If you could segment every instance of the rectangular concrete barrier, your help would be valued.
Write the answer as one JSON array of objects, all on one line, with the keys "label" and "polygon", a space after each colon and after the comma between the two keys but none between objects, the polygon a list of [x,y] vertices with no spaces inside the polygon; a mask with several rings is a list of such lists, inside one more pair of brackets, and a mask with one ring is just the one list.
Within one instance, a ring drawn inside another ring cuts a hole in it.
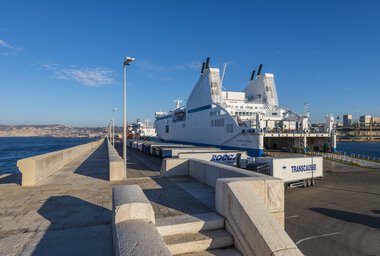
[{"label": "rectangular concrete barrier", "polygon": [[236,248],[244,255],[252,255],[256,256],[265,255],[286,255],[293,256],[302,254],[288,235],[271,214],[271,209],[283,214],[283,204],[279,203],[283,200],[283,193],[284,188],[282,182],[266,183],[268,180],[260,180],[260,178],[239,178],[235,179],[218,179],[216,189],[216,204],[217,212],[226,218],[226,229],[234,236]]},{"label": "rectangular concrete barrier", "polygon": [[121,185],[119,186],[114,186],[112,190],[112,219],[113,245],[115,255],[131,256],[152,255],[160,255],[167,256],[171,255],[167,246],[164,242],[155,225],[155,216],[152,205],[145,195],[141,188],[137,185]]},{"label": "rectangular concrete barrier", "polygon": [[108,152],[109,164],[109,180],[112,181],[118,181],[125,180],[126,178],[126,172],[124,166],[124,162],[122,158],[121,158],[116,150],[112,145],[108,139],[107,141]]},{"label": "rectangular concrete barrier", "polygon": [[161,166],[161,176],[171,177],[174,176],[187,175],[203,183],[215,188],[215,203],[217,212],[226,218],[226,225],[227,229],[234,237],[235,241],[235,245],[243,255],[303,255],[284,230],[284,180],[234,167],[197,159],[189,159],[188,163],[177,161],[185,159],[166,159],[166,163]]},{"label": "rectangular concrete barrier", "polygon": [[22,174],[22,186],[32,186],[37,184],[44,179],[51,175],[64,166],[90,150],[99,147],[104,141],[104,139],[100,139],[100,140],[93,142],[69,148],[62,150],[27,158],[23,159],[17,161],[17,166]]},{"label": "rectangular concrete barrier", "polygon": [[153,209],[150,202],[146,197],[144,193],[141,188],[137,185],[121,185],[112,187],[112,194],[113,216],[114,222],[117,223],[128,220],[136,220],[136,219],[149,221],[150,222],[155,223],[155,215]]},{"label": "rectangular concrete barrier", "polygon": [[170,177],[181,176],[188,176],[189,174],[189,160],[187,159],[167,158],[162,160],[162,162],[160,172],[160,176]]}]

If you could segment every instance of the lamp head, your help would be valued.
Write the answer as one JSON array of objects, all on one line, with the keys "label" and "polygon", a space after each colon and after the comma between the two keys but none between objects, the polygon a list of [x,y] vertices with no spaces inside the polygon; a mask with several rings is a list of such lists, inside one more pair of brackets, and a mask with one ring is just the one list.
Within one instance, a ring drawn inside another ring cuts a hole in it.
[{"label": "lamp head", "polygon": [[128,65],[135,60],[135,58],[129,57],[125,57],[124,61],[124,65]]}]

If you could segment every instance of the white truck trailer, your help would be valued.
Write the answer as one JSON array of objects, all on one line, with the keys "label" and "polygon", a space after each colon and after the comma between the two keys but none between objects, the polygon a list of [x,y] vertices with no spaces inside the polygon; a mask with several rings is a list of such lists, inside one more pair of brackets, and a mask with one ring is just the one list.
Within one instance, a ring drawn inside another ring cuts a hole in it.
[{"label": "white truck trailer", "polygon": [[[283,179],[286,186],[294,187],[303,186],[305,187],[315,185],[317,180],[322,180],[323,176],[323,157],[319,156],[299,156],[295,157],[289,156],[284,157],[258,157],[255,159],[255,163],[260,164],[267,164],[268,168],[257,168],[261,174],[262,173],[278,178]],[[248,168],[249,170],[249,163]]]},{"label": "white truck trailer", "polygon": [[179,152],[177,158],[182,158],[191,159],[191,158],[204,160],[218,163],[233,166],[244,168],[246,167],[247,159],[247,155],[246,151],[232,150],[219,150],[215,149],[210,151],[204,152]]}]

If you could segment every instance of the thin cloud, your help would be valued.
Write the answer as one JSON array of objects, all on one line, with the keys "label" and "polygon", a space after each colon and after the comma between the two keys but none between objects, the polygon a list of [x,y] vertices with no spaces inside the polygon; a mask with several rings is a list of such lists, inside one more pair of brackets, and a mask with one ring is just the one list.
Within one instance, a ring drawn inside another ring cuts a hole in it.
[{"label": "thin cloud", "polygon": [[153,71],[158,72],[166,72],[182,70],[196,70],[200,68],[202,63],[194,61],[172,66],[166,66],[156,65],[148,61],[142,60],[135,63],[136,66],[139,67],[140,71],[145,72],[149,72]]},{"label": "thin cloud", "polygon": [[54,63],[46,63],[42,64],[42,67],[47,70],[57,70],[58,68],[58,64]]},{"label": "thin cloud", "polygon": [[22,49],[18,47],[16,47],[8,43],[4,40],[1,40],[0,38],[0,55],[7,56],[11,54],[16,54]]},{"label": "thin cloud", "polygon": [[80,68],[73,66],[62,68],[58,64],[49,62],[41,65],[45,70],[52,71],[55,79],[63,80],[74,81],[86,86],[91,87],[99,87],[110,84],[114,83],[113,75],[113,71],[109,69],[100,67],[91,68],[89,67]]},{"label": "thin cloud", "polygon": [[73,80],[82,84],[86,86],[93,87],[98,87],[111,84],[115,81],[113,79],[111,76],[113,72],[105,68],[97,67],[95,68],[64,68],[59,70],[55,72],[55,77],[60,80]]}]

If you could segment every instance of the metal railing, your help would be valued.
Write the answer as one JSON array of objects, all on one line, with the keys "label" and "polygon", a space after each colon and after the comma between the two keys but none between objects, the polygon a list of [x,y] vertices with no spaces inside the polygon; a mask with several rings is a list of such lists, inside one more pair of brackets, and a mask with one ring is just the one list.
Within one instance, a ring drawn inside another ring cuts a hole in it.
[{"label": "metal railing", "polygon": [[359,154],[354,154],[348,155],[344,152],[331,153],[315,152],[308,152],[308,154],[313,155],[317,155],[325,157],[323,158],[334,160],[352,164],[356,164],[360,166],[375,168],[380,168],[380,158],[372,157]]}]

